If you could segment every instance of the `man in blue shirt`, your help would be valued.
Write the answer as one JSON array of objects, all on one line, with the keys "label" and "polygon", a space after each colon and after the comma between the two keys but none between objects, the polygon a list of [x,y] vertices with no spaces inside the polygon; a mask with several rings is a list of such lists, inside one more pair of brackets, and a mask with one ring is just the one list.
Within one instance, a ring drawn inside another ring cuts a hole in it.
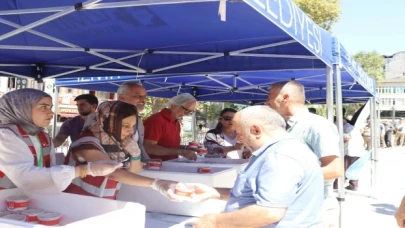
[{"label": "man in blue shirt", "polygon": [[[234,118],[238,138],[249,150],[254,151],[246,169],[239,174],[234,186],[230,192],[229,199],[224,213],[218,214],[207,214],[195,223],[195,227],[266,227],[289,228],[313,228],[324,227],[320,211],[323,200],[323,175],[317,158],[307,145],[295,139],[285,131],[286,124],[283,118],[272,109],[266,106],[252,106],[237,113]],[[227,198],[230,190],[222,189],[214,189],[200,185],[196,185],[196,197],[212,197]]]}]

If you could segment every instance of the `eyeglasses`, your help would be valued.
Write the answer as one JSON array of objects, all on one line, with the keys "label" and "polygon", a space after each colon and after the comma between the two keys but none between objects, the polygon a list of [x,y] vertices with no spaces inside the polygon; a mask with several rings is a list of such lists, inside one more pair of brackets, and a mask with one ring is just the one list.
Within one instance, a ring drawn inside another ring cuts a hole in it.
[{"label": "eyeglasses", "polygon": [[195,111],[193,110],[187,109],[186,107],[182,106],[181,106],[186,113],[189,114],[191,114]]},{"label": "eyeglasses", "polygon": [[224,116],[219,119],[222,119],[226,121],[230,121],[234,118],[229,116],[228,116]]}]

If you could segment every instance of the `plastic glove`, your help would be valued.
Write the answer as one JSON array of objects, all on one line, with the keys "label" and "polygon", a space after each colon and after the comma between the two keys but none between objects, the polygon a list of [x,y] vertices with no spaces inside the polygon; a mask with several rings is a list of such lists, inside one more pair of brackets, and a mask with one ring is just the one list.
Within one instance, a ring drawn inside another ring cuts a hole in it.
[{"label": "plastic glove", "polygon": [[183,197],[175,195],[173,190],[174,190],[177,184],[179,184],[178,182],[163,180],[155,179],[151,186],[153,189],[159,191],[160,193],[168,198],[173,201],[177,201],[180,202],[184,200]]},{"label": "plastic glove", "polygon": [[101,160],[103,161],[88,162],[87,165],[87,175],[96,176],[105,176],[110,174],[120,167],[122,167],[122,163],[114,162],[116,161],[106,160]]},{"label": "plastic glove", "polygon": [[188,183],[185,185],[190,186],[195,188],[195,192],[192,195],[189,201],[194,202],[201,202],[210,199],[219,199],[220,197],[220,193],[214,188],[203,184],[195,183]]}]

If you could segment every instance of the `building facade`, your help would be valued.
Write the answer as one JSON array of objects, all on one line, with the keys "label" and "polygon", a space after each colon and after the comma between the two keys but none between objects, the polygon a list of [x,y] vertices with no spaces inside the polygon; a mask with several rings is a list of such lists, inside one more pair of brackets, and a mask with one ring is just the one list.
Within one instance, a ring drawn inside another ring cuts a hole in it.
[{"label": "building facade", "polygon": [[381,118],[386,119],[405,118],[405,52],[399,52],[390,56],[384,56],[386,60],[385,71],[385,79],[379,82],[378,81],[377,92],[380,98],[380,102]]}]

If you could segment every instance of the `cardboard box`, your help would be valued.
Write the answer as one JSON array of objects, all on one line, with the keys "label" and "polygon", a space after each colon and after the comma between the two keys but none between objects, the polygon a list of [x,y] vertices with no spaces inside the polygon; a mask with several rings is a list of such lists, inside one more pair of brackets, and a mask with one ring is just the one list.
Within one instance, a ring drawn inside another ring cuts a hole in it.
[{"label": "cardboard box", "polygon": [[[145,206],[137,203],[124,202],[115,200],[111,200],[94,197],[63,193],[57,194],[37,194],[24,192],[19,189],[0,190],[0,211],[6,210],[5,199],[10,196],[17,195],[26,195],[30,197],[30,201],[29,208],[40,208],[47,211],[58,212],[62,215],[60,226],[69,228],[82,227],[145,227]],[[40,225],[20,222],[2,219],[0,217],[0,227],[47,227]]]}]

